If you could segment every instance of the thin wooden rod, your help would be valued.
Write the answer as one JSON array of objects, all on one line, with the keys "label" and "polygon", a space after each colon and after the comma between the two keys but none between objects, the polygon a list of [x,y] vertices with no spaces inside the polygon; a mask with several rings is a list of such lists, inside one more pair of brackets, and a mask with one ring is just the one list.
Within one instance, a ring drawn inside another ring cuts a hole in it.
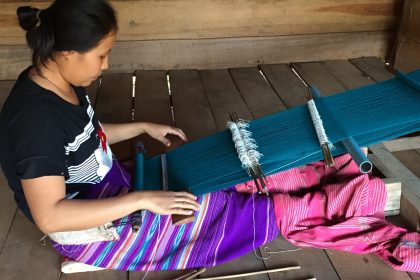
[{"label": "thin wooden rod", "polygon": [[300,269],[302,267],[298,266],[294,266],[292,267],[288,267],[272,269],[260,271],[246,273],[229,275],[223,276],[219,276],[207,278],[200,278],[200,280],[210,280],[229,279],[243,277],[250,276],[267,273],[271,273],[285,271]]},{"label": "thin wooden rod", "polygon": [[193,274],[189,276],[182,280],[189,280],[196,279],[194,278],[201,274],[205,272],[206,270],[206,268],[202,268]]}]

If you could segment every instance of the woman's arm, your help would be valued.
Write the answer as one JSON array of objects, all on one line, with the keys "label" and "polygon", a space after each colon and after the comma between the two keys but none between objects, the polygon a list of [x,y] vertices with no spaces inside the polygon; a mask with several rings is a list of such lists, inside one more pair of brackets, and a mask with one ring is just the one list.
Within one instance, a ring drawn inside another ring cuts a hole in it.
[{"label": "woman's arm", "polygon": [[65,199],[65,186],[64,177],[60,176],[46,176],[37,178],[21,180],[24,192],[32,215],[37,226],[45,233],[88,229],[115,220],[131,213],[137,210],[145,209],[158,214],[167,215],[172,214],[191,215],[193,210],[198,211],[199,206],[194,195],[184,192],[143,191],[133,192],[128,194],[110,198],[89,200],[73,199],[69,200]]},{"label": "woman's arm", "polygon": [[152,123],[142,122],[135,122],[131,123],[117,124],[103,123],[102,125],[107,138],[109,144],[112,144],[132,138],[144,133],[148,133],[151,137],[156,139],[163,143],[166,146],[170,146],[170,141],[165,137],[167,134],[171,134],[176,135],[186,142],[187,138],[183,131],[180,129],[165,125],[161,125]]}]

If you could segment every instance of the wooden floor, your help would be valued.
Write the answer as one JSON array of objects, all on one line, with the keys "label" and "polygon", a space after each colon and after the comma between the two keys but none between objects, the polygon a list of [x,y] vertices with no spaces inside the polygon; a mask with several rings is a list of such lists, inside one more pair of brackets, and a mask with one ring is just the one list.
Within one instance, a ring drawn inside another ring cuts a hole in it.
[{"label": "wooden floor", "polygon": [[[137,71],[133,83],[133,74],[107,74],[88,88],[89,95],[99,118],[103,122],[149,121],[174,125],[183,129],[192,141],[224,129],[230,112],[236,111],[241,119],[253,119],[301,104],[305,101],[303,83],[292,70],[293,69],[301,75],[305,81],[316,85],[325,96],[390,78],[393,76],[385,70],[384,63],[375,58],[359,58],[347,60],[273,65],[263,65],[253,68],[211,70]],[[3,176],[0,177],[0,279],[60,279],[64,280],[89,279],[139,279],[145,275],[139,272],[105,271],[67,275],[61,274],[59,269],[60,259],[47,242],[46,247],[40,241],[42,235],[17,209]],[[238,259],[207,270],[201,277],[269,269],[300,264],[301,270],[269,274],[251,277],[245,279],[306,279],[315,277],[319,279],[379,279],[384,280],[415,279],[420,280],[420,274],[394,271],[373,255],[357,255],[331,250],[304,249],[296,251],[274,254],[267,260],[258,259],[253,252]],[[164,148],[147,137],[115,145],[111,148],[119,159],[129,159],[132,155],[132,144],[140,140],[147,144],[149,155],[163,152]],[[420,178],[420,149],[394,153],[409,168]],[[186,273],[184,270],[176,272],[154,272],[147,275],[146,279],[173,279]],[[296,248],[280,237],[266,246],[272,251],[286,250]],[[0,81],[0,105],[14,82]],[[397,216],[394,220],[401,223]]]}]

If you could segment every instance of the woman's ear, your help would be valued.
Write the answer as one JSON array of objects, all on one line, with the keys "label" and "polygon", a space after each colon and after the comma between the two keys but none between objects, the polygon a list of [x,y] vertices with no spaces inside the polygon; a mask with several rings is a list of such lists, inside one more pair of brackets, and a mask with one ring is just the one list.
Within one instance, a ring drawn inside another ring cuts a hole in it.
[{"label": "woman's ear", "polygon": [[58,54],[59,55],[64,57],[67,58],[75,54],[77,52],[73,50],[70,51],[61,51],[57,52]]}]

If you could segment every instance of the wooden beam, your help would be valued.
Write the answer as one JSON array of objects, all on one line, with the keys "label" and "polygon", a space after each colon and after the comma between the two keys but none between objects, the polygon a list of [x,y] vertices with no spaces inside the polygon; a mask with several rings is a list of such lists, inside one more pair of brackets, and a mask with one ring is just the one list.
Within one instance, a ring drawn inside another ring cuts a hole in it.
[{"label": "wooden beam", "polygon": [[0,45],[0,80],[16,80],[20,73],[28,67],[31,63],[31,55],[30,51],[28,47],[23,45],[19,46],[4,46]]},{"label": "wooden beam", "polygon": [[411,207],[401,207],[401,214],[405,220],[409,222],[410,226],[419,231],[420,229],[420,179],[406,167],[391,153],[382,144],[378,144],[370,147],[373,154],[368,157],[376,167],[387,177],[394,178],[398,178],[401,182],[403,186],[402,191],[402,196]]},{"label": "wooden beam", "polygon": [[374,81],[379,82],[383,81],[388,80],[394,77],[394,75],[386,69],[386,64],[382,61],[376,57],[360,57],[362,58],[350,59],[348,60],[354,65],[368,78]]},{"label": "wooden beam", "polygon": [[408,72],[413,71],[420,68],[420,40],[415,42],[411,36],[407,35],[401,38],[398,44],[395,63],[394,68],[401,71]]},{"label": "wooden beam", "polygon": [[[253,37],[213,39],[173,40],[117,42],[110,56],[110,72],[131,73],[136,70],[193,69],[210,69],[231,68],[255,66],[259,64],[267,64],[310,61],[317,60],[344,59],[351,57],[371,56],[384,57],[388,54],[388,47],[393,38],[393,32],[388,32],[379,31],[374,32],[337,33],[265,37]],[[26,46],[0,46],[0,80],[16,79],[19,73],[30,64],[30,52]]]},{"label": "wooden beam", "polygon": [[[218,38],[269,36],[300,34],[340,33],[350,32],[396,30],[403,0],[378,0],[374,2],[367,0],[356,0],[343,2],[332,0],[313,1],[297,0],[270,1],[248,0],[212,1],[206,0],[145,0],[141,1],[110,1],[118,13],[119,25],[118,41],[143,40]],[[0,4],[2,23],[0,27],[0,41],[4,45],[16,45],[25,43],[24,31],[18,26],[16,15],[16,7],[30,5],[42,8],[48,7],[51,1],[3,1]]]},{"label": "wooden beam", "polygon": [[383,142],[383,145],[386,147],[388,151],[392,152],[408,150],[415,149],[420,149],[420,136],[416,136],[414,137],[408,137],[398,138],[396,139]]},{"label": "wooden beam", "polygon": [[[132,121],[132,87],[132,74],[118,74],[106,74],[101,77],[101,85],[100,85],[96,100],[95,109],[98,120],[102,123],[127,123]],[[118,160],[126,160],[131,159],[132,154],[131,147],[131,139],[116,143],[111,145],[111,150]]]},{"label": "wooden beam", "polygon": [[394,47],[393,65],[395,69],[408,72],[420,68],[420,1],[416,0],[406,0],[404,3],[404,7],[402,11],[402,16],[396,41]]},{"label": "wooden beam", "polygon": [[387,191],[387,199],[384,211],[385,211],[385,216],[390,216],[397,215],[400,213],[402,185],[399,179],[393,178],[385,178],[381,180],[383,180],[385,184]]},{"label": "wooden beam", "polygon": [[404,6],[402,10],[402,17],[400,21],[399,34],[409,34],[415,40],[420,41],[420,2],[417,0],[404,0]]}]

